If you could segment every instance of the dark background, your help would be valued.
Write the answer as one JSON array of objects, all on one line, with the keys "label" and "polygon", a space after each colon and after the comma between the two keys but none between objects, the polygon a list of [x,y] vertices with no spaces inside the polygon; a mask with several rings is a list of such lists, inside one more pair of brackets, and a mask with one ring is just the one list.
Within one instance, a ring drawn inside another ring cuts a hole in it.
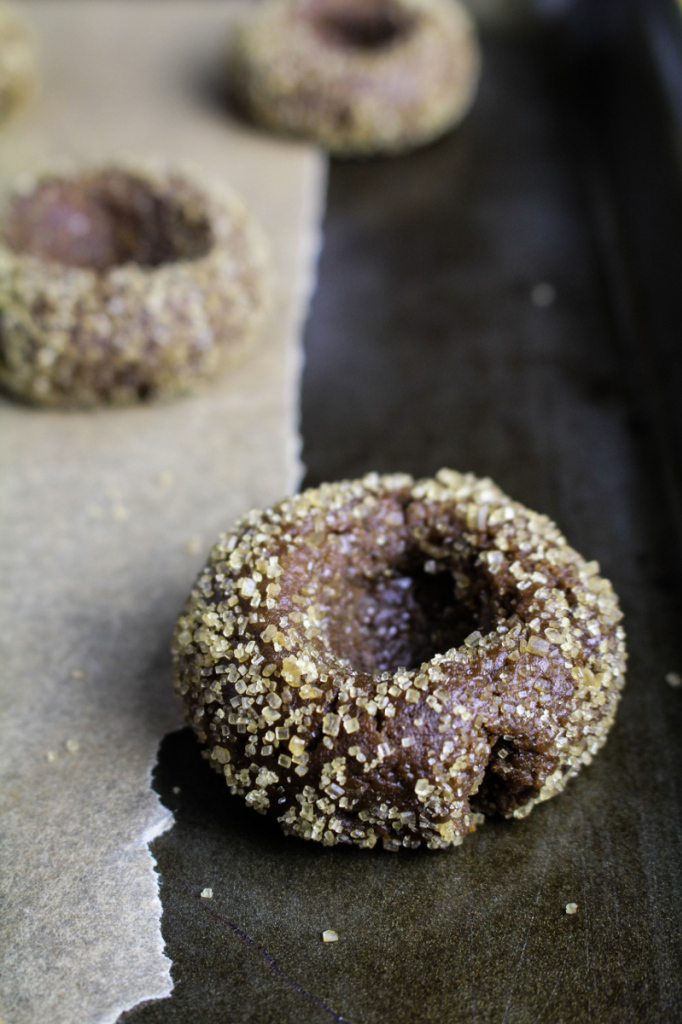
[{"label": "dark background", "polygon": [[[628,683],[615,727],[604,750],[561,797],[541,806],[526,821],[490,823],[452,852],[388,854],[319,846],[281,837],[277,827],[246,810],[205,766],[189,730],[165,738],[154,782],[178,823],[152,845],[162,879],[163,931],[177,989],[169,1000],[145,1004],[120,1018],[128,1024],[351,1022],[355,1024],[484,1024],[615,1024],[682,1021],[680,748],[682,692],[665,684],[666,673],[682,672],[680,580],[682,421],[682,212],[679,131],[682,120],[682,19],[674,1],[545,3],[544,12],[484,27],[484,76],[475,109],[457,132],[425,150],[398,159],[332,163],[319,279],[306,334],[301,419],[308,484],[378,470],[430,475],[442,465],[491,476],[515,498],[555,518],[571,543],[612,579],[625,609],[630,655]],[[555,301],[544,307],[531,299],[539,282],[555,288]],[[321,943],[324,928],[338,931],[338,944]],[[205,885],[214,888],[213,901],[198,898]],[[572,918],[563,909],[570,900],[580,907]]]}]

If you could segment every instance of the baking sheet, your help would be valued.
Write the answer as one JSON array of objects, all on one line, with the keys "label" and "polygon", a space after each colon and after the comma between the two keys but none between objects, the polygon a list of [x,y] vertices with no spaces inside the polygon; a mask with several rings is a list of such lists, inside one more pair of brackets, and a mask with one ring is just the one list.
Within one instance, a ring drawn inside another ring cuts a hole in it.
[{"label": "baking sheet", "polygon": [[325,175],[324,157],[310,147],[270,139],[235,123],[220,105],[212,84],[238,4],[186,3],[118,0],[88,5],[70,0],[32,0],[21,7],[33,22],[41,45],[42,91],[38,102],[2,134],[0,181],[5,187],[14,174],[54,159],[177,158],[200,173],[230,182],[245,197],[270,239],[276,281],[272,315],[258,349],[227,377],[193,397],[157,406],[83,413],[44,412],[0,399],[0,625],[2,644],[0,741],[2,872],[0,1018],[7,1024],[90,1024],[112,1020],[138,1001],[167,995],[173,988],[159,925],[158,881],[147,843],[173,822],[149,784],[160,738],[183,721],[171,693],[168,647],[174,619],[211,542],[238,514],[295,488],[299,478],[298,396],[301,327],[313,279]]},{"label": "baking sheet", "polygon": [[[177,984],[172,997],[127,1013],[124,1024],[319,1024],[342,1020],[357,1024],[666,1024],[682,1020],[682,835],[680,751],[682,692],[665,682],[668,672],[682,672],[677,551],[669,502],[657,468],[657,444],[641,402],[642,380],[630,392],[625,381],[633,365],[615,312],[573,132],[573,116],[556,90],[559,54],[533,18],[525,25],[491,26],[485,36],[481,95],[460,131],[428,149],[399,160],[332,164],[320,276],[306,339],[302,426],[309,483],[377,470],[430,474],[444,464],[492,477],[517,499],[552,516],[584,556],[598,559],[623,600],[631,659],[623,701],[607,745],[564,793],[519,822],[492,821],[454,850],[441,853],[327,849],[288,838],[226,793],[222,781],[204,765],[190,731],[173,734],[162,746],[154,783],[176,816],[177,826],[152,844],[162,874],[163,926]],[[649,320],[638,342],[655,363],[658,334]],[[665,384],[673,371],[671,345],[656,371]],[[650,274],[664,287],[668,271],[650,256]],[[651,100],[635,78],[629,84],[639,104]],[[641,216],[633,178],[628,213]],[[325,928],[337,930],[338,943],[322,943]],[[658,183],[652,165],[647,210]],[[595,93],[586,95],[584,112],[595,108]],[[205,886],[213,887],[212,901],[199,897]]]}]

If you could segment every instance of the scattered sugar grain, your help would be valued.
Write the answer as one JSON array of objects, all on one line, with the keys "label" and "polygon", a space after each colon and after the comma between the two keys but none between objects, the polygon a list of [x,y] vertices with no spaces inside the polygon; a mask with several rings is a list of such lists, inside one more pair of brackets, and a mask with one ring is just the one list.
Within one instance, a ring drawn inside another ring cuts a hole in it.
[{"label": "scattered sugar grain", "polygon": [[202,890],[200,894],[201,898],[208,899],[213,899],[213,892],[212,888],[208,887]]},{"label": "scattered sugar grain", "polygon": [[71,678],[75,680],[79,680],[83,678],[84,674],[83,670],[79,669],[75,669],[71,671]]},{"label": "scattered sugar grain", "polygon": [[71,739],[66,740],[65,746],[68,752],[74,754],[79,752],[80,748],[79,742],[75,739],[71,738]]},{"label": "scattered sugar grain", "polygon": [[176,786],[172,788],[172,793],[175,795],[179,795],[181,792],[181,788]]},{"label": "scattered sugar grain", "polygon": [[157,473],[157,482],[160,487],[164,488],[168,488],[173,484],[174,480],[174,475],[170,471],[164,470]]},{"label": "scattered sugar grain", "polygon": [[682,675],[677,672],[670,672],[666,674],[665,679],[666,682],[671,688],[676,689],[682,688]]},{"label": "scattered sugar grain", "polygon": [[325,943],[332,943],[337,942],[339,937],[336,931],[330,929],[326,929],[322,934],[322,938]]},{"label": "scattered sugar grain", "polygon": [[196,535],[187,540],[185,547],[187,553],[191,555],[195,555],[201,552],[203,545],[203,541],[201,537]]},{"label": "scattered sugar grain", "polygon": [[578,909],[578,904],[574,902],[568,902],[565,907],[565,913],[568,915],[573,915],[577,913]]},{"label": "scattered sugar grain", "polygon": [[46,752],[46,758],[48,762],[52,762],[56,761],[57,757],[55,751],[50,750]]}]

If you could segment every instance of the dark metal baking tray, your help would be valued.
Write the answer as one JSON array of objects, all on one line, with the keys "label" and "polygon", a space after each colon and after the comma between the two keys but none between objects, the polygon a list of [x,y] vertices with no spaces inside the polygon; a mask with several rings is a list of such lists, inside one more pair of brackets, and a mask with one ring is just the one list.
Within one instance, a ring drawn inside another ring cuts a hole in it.
[{"label": "dark metal baking tray", "polygon": [[[445,853],[332,850],[281,837],[277,827],[243,808],[205,765],[187,729],[164,740],[154,785],[177,816],[175,828],[152,845],[162,878],[163,930],[177,987],[171,999],[138,1007],[121,1018],[130,1024],[351,1022],[355,1024],[484,1024],[676,1022],[682,1019],[681,692],[666,685],[665,675],[682,669],[680,634],[680,475],[682,448],[682,191],[678,140],[682,106],[682,25],[674,0],[594,0],[492,23],[484,30],[485,70],[477,106],[461,129],[436,145],[400,159],[333,164],[318,287],[307,331],[301,418],[309,483],[381,470],[428,475],[443,465],[491,476],[514,497],[554,517],[576,548],[599,562],[623,599],[630,650],[629,680],[615,727],[603,752],[564,793],[521,822],[489,822],[460,848]],[[324,928],[338,931],[338,944],[321,943]],[[215,889],[212,902],[197,897],[204,885]],[[579,911],[569,918],[563,908],[574,900]]]}]

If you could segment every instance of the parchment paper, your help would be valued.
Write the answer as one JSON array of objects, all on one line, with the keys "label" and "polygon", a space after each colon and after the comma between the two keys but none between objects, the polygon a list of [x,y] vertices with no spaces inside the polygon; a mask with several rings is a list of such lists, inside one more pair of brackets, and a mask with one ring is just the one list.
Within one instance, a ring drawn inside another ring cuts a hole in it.
[{"label": "parchment paper", "polygon": [[0,732],[2,875],[0,1017],[9,1024],[72,1024],[115,1021],[120,1012],[142,1000],[167,996],[172,986],[161,934],[157,878],[147,843],[172,823],[149,784],[160,736],[182,723],[171,691],[168,645],[174,619],[214,536],[243,510],[278,498],[298,482],[297,398],[302,320],[313,278],[325,165],[312,148],[274,140],[232,122],[208,89],[236,3],[117,0],[86,4],[64,0],[23,3],[42,43],[43,90],[37,105],[0,136],[0,179],[6,183],[14,173],[54,157],[105,158],[117,154],[179,158],[203,172],[230,181],[249,203],[271,240],[277,283],[275,306],[263,341],[246,362],[204,393],[166,405],[84,413],[43,412],[0,399],[0,698],[2,702]]}]

